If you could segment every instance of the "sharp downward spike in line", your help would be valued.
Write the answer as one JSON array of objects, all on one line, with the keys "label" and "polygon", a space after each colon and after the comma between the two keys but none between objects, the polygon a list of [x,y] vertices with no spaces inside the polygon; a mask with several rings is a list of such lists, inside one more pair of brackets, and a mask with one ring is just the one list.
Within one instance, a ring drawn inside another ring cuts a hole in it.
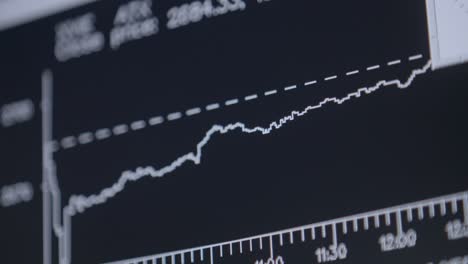
[{"label": "sharp downward spike in line", "polygon": [[104,189],[98,193],[89,196],[81,195],[72,195],[68,204],[63,211],[72,216],[83,212],[87,209],[97,205],[102,204],[122,191],[128,182],[137,181],[144,177],[151,177],[155,178],[162,177],[174,171],[179,167],[188,162],[192,162],[197,165],[200,164],[203,152],[203,148],[208,144],[214,135],[219,134],[226,134],[235,130],[240,130],[241,132],[249,134],[254,133],[259,133],[263,135],[269,134],[297,118],[305,115],[313,110],[321,108],[330,103],[332,103],[340,105],[354,98],[358,98],[363,95],[370,94],[384,87],[394,85],[401,89],[409,87],[417,76],[425,73],[430,69],[431,61],[429,60],[422,68],[413,70],[408,79],[404,82],[397,79],[393,80],[384,80],[377,82],[374,86],[361,88],[341,98],[335,97],[330,97],[324,99],[316,105],[310,105],[299,111],[293,111],[277,121],[274,121],[265,127],[258,126],[250,128],[244,123],[238,122],[226,125],[214,125],[207,131],[202,139],[196,146],[196,151],[185,154],[176,159],[170,164],[159,169],[155,169],[153,166],[139,167],[133,171],[124,171],[116,183],[111,186]]}]

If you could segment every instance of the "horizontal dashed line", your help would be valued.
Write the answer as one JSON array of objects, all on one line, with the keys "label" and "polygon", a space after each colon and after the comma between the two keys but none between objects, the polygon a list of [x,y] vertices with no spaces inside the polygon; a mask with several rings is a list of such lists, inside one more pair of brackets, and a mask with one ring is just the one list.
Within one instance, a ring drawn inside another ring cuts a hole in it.
[{"label": "horizontal dashed line", "polygon": [[247,101],[253,100],[258,98],[258,95],[257,94],[254,94],[252,95],[247,96],[244,98],[246,102]]},{"label": "horizontal dashed line", "polygon": [[[148,126],[153,126],[163,124],[166,119],[162,116],[156,116],[147,120],[149,121],[140,120],[132,122],[129,127],[127,124],[120,124],[115,126],[111,129],[107,128],[102,128],[95,131],[94,133],[90,132],[84,132],[75,137],[73,136],[64,137],[59,142],[55,141],[53,142],[55,151],[59,150],[60,148],[67,149],[75,147],[79,144],[82,145],[88,144],[97,140],[103,140],[113,136],[118,136],[128,133],[130,129],[133,131],[144,129]],[[185,116],[191,116],[199,114],[203,111],[203,109],[199,107],[195,107],[182,112],[174,112],[167,115],[166,120],[171,121],[177,120]],[[210,111],[222,108],[218,102],[204,106],[204,110]],[[224,102],[224,106],[230,106],[240,103],[239,99],[235,98]],[[414,61],[423,58],[423,54],[418,54],[407,57],[407,61]],[[249,101],[258,99],[258,94],[253,94],[243,97],[244,101]],[[278,93],[278,89],[265,91],[262,95],[266,96],[274,95]],[[390,66],[400,64],[403,60],[394,60],[389,62],[385,65]],[[361,72],[358,69],[346,72],[346,76],[352,76]],[[381,68],[381,65],[374,65],[366,68],[367,72]],[[330,81],[338,78],[338,75],[333,75],[324,78],[323,81]],[[298,88],[297,84],[283,88],[284,92]],[[304,86],[310,86],[318,83],[317,79],[312,81],[304,82]]]},{"label": "horizontal dashed line", "polygon": [[418,54],[416,55],[411,56],[407,59],[410,61],[418,60],[419,59],[423,58],[423,55],[422,54]]},{"label": "horizontal dashed line", "polygon": [[87,132],[85,133],[83,133],[78,136],[78,142],[81,144],[86,144],[91,143],[94,139],[93,135],[91,134],[93,133]]},{"label": "horizontal dashed line", "polygon": [[173,112],[175,113],[171,113],[167,115],[167,120],[172,121],[179,119],[182,117],[182,113],[180,112]]},{"label": "horizontal dashed line", "polygon": [[101,140],[108,138],[111,136],[111,131],[109,129],[105,128],[104,129],[100,129],[96,131],[95,135],[96,139]]},{"label": "horizontal dashed line", "polygon": [[113,128],[113,130],[112,130],[115,135],[119,135],[124,134],[128,132],[128,126],[124,124],[120,124],[122,125],[118,125]]},{"label": "horizontal dashed line", "polygon": [[197,107],[198,108],[193,108],[186,111],[186,115],[189,116],[195,115],[201,113],[201,109]]},{"label": "horizontal dashed line", "polygon": [[156,117],[150,118],[149,120],[149,124],[152,126],[160,124],[164,122],[164,118],[162,116],[158,116]]},{"label": "horizontal dashed line", "polygon": [[138,121],[132,122],[130,126],[132,130],[138,130],[142,129],[146,127],[146,125],[145,121],[141,120]]},{"label": "horizontal dashed line", "polygon": [[277,93],[277,90],[271,90],[266,92],[263,94],[266,96],[272,95]]},{"label": "horizontal dashed line", "polygon": [[359,73],[359,70],[353,70],[355,71],[350,71],[346,73],[347,76],[354,75]]},{"label": "horizontal dashed line", "polygon": [[380,68],[380,65],[372,65],[374,66],[370,66],[365,69],[368,71],[370,71],[375,70]]},{"label": "horizontal dashed line", "polygon": [[68,136],[70,137],[66,137],[61,140],[61,144],[63,148],[67,149],[68,148],[74,147],[76,144],[76,138],[72,136]]},{"label": "horizontal dashed line", "polygon": [[209,111],[214,110],[220,108],[220,105],[217,103],[213,103],[215,104],[211,104],[206,106],[206,110]]},{"label": "horizontal dashed line", "polygon": [[230,99],[232,100],[227,100],[225,103],[226,107],[227,106],[233,105],[239,103],[239,100],[237,99]]},{"label": "horizontal dashed line", "polygon": [[401,60],[393,60],[395,61],[391,61],[386,64],[389,66],[391,66],[396,65],[401,63]]},{"label": "horizontal dashed line", "polygon": [[285,87],[284,90],[287,91],[292,90],[297,88],[297,86],[296,85],[292,85],[292,86]]}]

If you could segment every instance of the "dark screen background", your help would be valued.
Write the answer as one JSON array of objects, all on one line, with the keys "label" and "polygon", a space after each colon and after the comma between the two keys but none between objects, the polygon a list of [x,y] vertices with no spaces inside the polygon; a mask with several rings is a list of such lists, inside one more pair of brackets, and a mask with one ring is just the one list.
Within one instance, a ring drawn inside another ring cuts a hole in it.
[{"label": "dark screen background", "polygon": [[[36,117],[30,122],[0,131],[1,185],[24,180],[32,182],[36,190],[33,201],[0,211],[1,234],[0,239],[2,263],[40,263],[42,258],[41,146],[40,96],[42,71],[51,69],[54,79],[54,138],[59,140],[65,137],[162,115],[238,98],[240,103],[133,132],[69,149],[61,149],[54,153],[63,205],[74,194],[93,194],[114,183],[123,171],[149,165],[159,168],[188,152],[195,151],[196,146],[213,124],[224,125],[239,121],[251,127],[268,125],[295,110],[300,110],[331,96],[342,97],[360,87],[372,86],[380,80],[407,79],[413,69],[421,68],[430,59],[424,1],[290,1],[274,0],[261,4],[248,0],[246,10],[208,19],[174,30],[165,28],[167,9],[184,1],[153,2],[153,10],[162,27],[157,35],[125,44],[115,51],[107,47],[101,52],[63,62],[53,59],[54,26],[58,21],[91,11],[97,15],[96,27],[107,36],[120,1],[102,1],[0,33],[0,104],[31,97],[36,105]],[[161,179],[146,178],[127,185],[125,190],[114,198],[73,217],[72,263],[96,263],[153,254],[239,238],[467,190],[468,128],[466,122],[468,91],[468,66],[462,65],[420,75],[407,90],[389,87],[340,105],[330,104],[293,121],[269,135],[247,134],[236,131],[223,135],[215,135],[204,149],[200,166],[188,163]],[[438,220],[432,225],[420,224],[418,245],[414,250],[379,254],[378,235],[394,230],[375,230],[364,235],[343,237],[350,251],[344,263],[426,263],[435,259],[466,254],[466,239],[447,244],[443,231],[446,220]],[[329,241],[307,244],[301,252],[287,247],[278,250],[288,263],[316,263],[315,248]],[[222,259],[223,263],[255,262],[257,255],[238,259]],[[245,102],[241,99],[251,94],[259,94],[258,100]],[[362,70],[360,74],[348,77],[344,73],[356,69]],[[402,59],[400,65],[386,66],[387,61]],[[263,96],[264,91],[279,89],[277,95]],[[413,54],[423,54],[423,59],[407,61]],[[382,65],[377,71],[366,71],[367,66]],[[338,79],[325,82],[324,77],[338,74]],[[282,91],[285,86],[297,84],[298,89]],[[303,82],[318,80],[316,85],[305,87]]]}]

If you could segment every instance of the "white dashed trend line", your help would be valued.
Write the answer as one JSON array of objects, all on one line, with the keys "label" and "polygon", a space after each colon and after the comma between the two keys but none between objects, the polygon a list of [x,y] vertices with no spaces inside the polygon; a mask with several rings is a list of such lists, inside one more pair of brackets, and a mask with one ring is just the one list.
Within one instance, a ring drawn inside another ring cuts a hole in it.
[{"label": "white dashed trend line", "polygon": [[[174,112],[167,115],[155,116],[146,120],[142,119],[134,122],[129,122],[130,125],[124,124],[120,124],[116,125],[111,128],[102,128],[92,132],[88,131],[82,133],[77,136],[67,136],[54,143],[53,149],[57,151],[61,149],[67,150],[81,145],[85,145],[93,142],[107,139],[114,136],[121,136],[133,131],[136,131],[162,124],[168,121],[175,121],[185,117],[191,117],[203,113],[204,111],[208,112],[222,108],[237,105],[243,101],[239,99],[235,98],[224,101],[224,103],[215,103],[209,104],[204,107],[194,107],[187,110]],[[245,103],[259,98],[260,94],[266,97],[277,94],[281,91],[287,92],[300,87],[297,85],[292,85],[286,87],[281,90],[269,90],[255,94],[241,97]],[[324,82],[328,82],[340,78],[349,77],[362,73],[357,68],[342,75],[330,75],[321,79]],[[424,58],[422,54],[408,56],[407,61],[410,62]],[[364,69],[367,71],[374,71],[383,68],[379,65],[372,65]],[[303,83],[304,88],[318,83],[319,79],[308,81]],[[402,62],[402,60],[394,60],[381,65],[389,66],[393,66]]]},{"label": "white dashed trend line", "polygon": [[249,127],[245,124],[240,122],[233,123],[226,125],[214,125],[206,132],[204,137],[197,143],[195,152],[189,152],[179,157],[167,165],[159,169],[154,168],[153,166],[139,167],[135,170],[131,171],[124,171],[116,182],[111,186],[104,189],[98,193],[87,196],[83,195],[72,195],[69,200],[69,204],[64,209],[64,215],[73,216],[84,211],[89,208],[106,202],[124,190],[127,183],[137,181],[145,177],[159,178],[173,172],[186,163],[191,162],[196,165],[200,164],[204,149],[215,135],[223,135],[236,130],[248,134],[257,133],[263,135],[267,135],[281,128],[288,123],[315,110],[323,107],[328,104],[342,104],[352,99],[361,97],[361,96],[373,93],[384,87],[391,86],[395,86],[401,89],[409,87],[417,76],[425,73],[430,69],[431,61],[428,61],[422,68],[413,70],[407,80],[403,82],[397,79],[391,80],[382,80],[378,82],[373,86],[360,88],[356,91],[348,94],[342,98],[334,97],[326,98],[316,105],[310,105],[299,111],[293,111],[277,121],[273,121],[266,127],[257,126],[253,127]]}]

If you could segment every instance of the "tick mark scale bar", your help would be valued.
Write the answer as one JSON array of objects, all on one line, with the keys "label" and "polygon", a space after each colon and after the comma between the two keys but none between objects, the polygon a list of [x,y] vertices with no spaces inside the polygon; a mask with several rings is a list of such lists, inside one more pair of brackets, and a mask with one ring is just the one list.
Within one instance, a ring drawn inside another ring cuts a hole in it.
[{"label": "tick mark scale bar", "polygon": [[[453,194],[419,201],[363,213],[353,215],[306,225],[244,238],[191,248],[164,253],[141,257],[106,263],[109,264],[124,264],[147,263],[151,261],[156,264],[158,259],[163,262],[168,258],[183,256],[189,253],[192,257],[198,251],[201,256],[203,251],[211,252],[215,249],[221,250],[222,247],[227,246],[239,245],[242,243],[247,243],[252,244],[252,240],[261,242],[278,237],[281,246],[288,243],[293,245],[292,237],[295,232],[305,233],[305,231],[311,232],[315,234],[316,230],[320,232],[324,239],[330,239],[330,243],[336,242],[335,233],[336,235],[336,228],[342,228],[341,233],[344,235],[351,233],[347,229],[347,224],[352,223],[355,225],[363,227],[368,223],[370,219],[374,220],[374,228],[382,228],[374,219],[385,218],[390,216],[401,217],[401,214],[407,212],[415,210],[420,211],[428,210],[433,206],[445,207],[447,203],[450,203],[458,208],[460,202],[463,202],[463,216],[467,215],[468,192],[468,191]],[[334,231],[333,237],[329,237],[325,232],[326,228],[330,228]],[[352,232],[367,232],[367,228],[355,228]],[[431,221],[433,218],[423,218],[418,221]],[[283,236],[289,237],[288,241],[283,241]],[[317,239],[313,234],[311,240]],[[391,224],[398,224],[393,220]],[[213,263],[213,256],[209,262]],[[261,246],[258,250],[264,250]],[[439,214],[442,218],[445,215]],[[303,242],[308,241],[305,238]],[[468,222],[468,218],[464,220]],[[240,255],[244,253],[239,252]]]}]

